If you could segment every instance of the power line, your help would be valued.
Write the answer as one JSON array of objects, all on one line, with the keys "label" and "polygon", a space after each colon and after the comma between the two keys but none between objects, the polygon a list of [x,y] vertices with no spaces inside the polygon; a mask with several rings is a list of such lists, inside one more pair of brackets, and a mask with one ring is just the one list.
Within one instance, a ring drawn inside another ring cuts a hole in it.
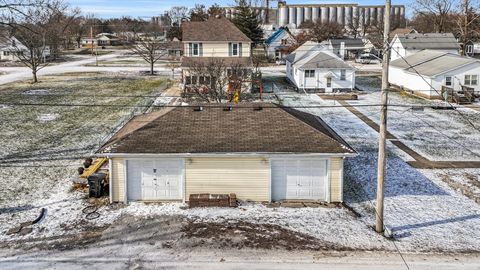
[{"label": "power line", "polygon": [[[410,68],[414,70],[417,75],[426,83],[427,83],[429,87],[435,91],[439,96],[442,96],[442,94],[430,83],[420,74],[414,66],[409,63],[408,62],[398,51],[392,47],[390,48],[392,49],[397,52],[397,53]],[[480,133],[480,129],[478,128],[458,110],[454,107],[452,103],[447,100],[444,101],[453,109],[467,122],[477,131]]]}]

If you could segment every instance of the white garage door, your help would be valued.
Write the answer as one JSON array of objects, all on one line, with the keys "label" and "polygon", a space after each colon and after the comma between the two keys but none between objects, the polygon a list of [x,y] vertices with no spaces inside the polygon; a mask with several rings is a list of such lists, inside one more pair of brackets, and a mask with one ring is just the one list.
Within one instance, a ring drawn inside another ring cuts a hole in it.
[{"label": "white garage door", "polygon": [[326,200],[327,166],[327,161],[324,159],[276,159],[271,161],[272,197],[273,201],[284,200],[293,200],[297,199],[302,200]]},{"label": "white garage door", "polygon": [[139,160],[133,159],[127,161],[127,193],[129,201],[136,201],[149,200],[153,201],[158,200],[173,200],[182,199],[183,160],[179,159],[157,159]]}]

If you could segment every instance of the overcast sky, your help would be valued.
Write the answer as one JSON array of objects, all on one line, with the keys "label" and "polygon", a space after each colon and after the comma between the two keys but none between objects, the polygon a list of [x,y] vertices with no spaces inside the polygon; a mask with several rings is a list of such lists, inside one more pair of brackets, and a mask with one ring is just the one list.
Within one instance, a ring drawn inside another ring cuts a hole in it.
[{"label": "overcast sky", "polygon": [[[233,4],[234,0],[180,0],[68,0],[73,6],[81,8],[84,13],[92,13],[99,17],[104,18],[126,16],[148,18],[152,16],[162,14],[164,10],[166,10],[173,6],[182,5],[192,7],[198,2],[207,6],[217,3],[222,6],[229,6]],[[357,3],[363,5],[377,5],[384,4],[384,0],[370,0],[348,1],[335,0],[329,1],[307,0],[287,0],[287,4],[330,3]],[[393,0],[391,4],[406,4],[408,0]],[[407,7],[407,14],[408,12],[408,5]]]}]

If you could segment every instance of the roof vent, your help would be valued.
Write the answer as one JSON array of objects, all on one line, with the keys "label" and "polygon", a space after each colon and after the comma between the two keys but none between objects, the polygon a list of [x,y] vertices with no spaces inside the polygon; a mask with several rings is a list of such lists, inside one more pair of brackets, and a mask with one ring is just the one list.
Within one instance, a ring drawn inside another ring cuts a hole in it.
[{"label": "roof vent", "polygon": [[200,112],[198,111],[203,111],[203,107],[201,106],[196,106],[198,107],[194,107],[194,111]]},{"label": "roof vent", "polygon": [[225,106],[223,109],[223,111],[232,111],[233,107],[232,109],[232,106]]},{"label": "roof vent", "polygon": [[258,106],[254,107],[254,110],[257,111],[262,111],[263,109],[263,107],[261,106]]}]

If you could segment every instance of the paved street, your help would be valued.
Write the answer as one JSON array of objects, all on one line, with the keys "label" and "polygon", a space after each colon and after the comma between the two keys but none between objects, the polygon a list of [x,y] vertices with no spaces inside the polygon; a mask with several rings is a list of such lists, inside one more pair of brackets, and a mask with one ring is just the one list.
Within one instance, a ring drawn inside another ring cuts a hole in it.
[{"label": "paved street", "polygon": [[[133,72],[148,71],[149,69],[148,63],[146,61],[144,67],[107,67],[87,66],[85,65],[95,63],[97,59],[91,56],[87,58],[80,60],[68,62],[56,65],[48,66],[38,71],[39,81],[42,75],[49,75],[79,72],[110,72],[114,73],[125,72]],[[4,84],[16,81],[30,79],[32,76],[31,70],[26,67],[0,67],[0,71],[7,74],[0,76],[0,84]],[[125,55],[126,51],[116,51],[110,54],[99,56],[97,61],[111,60]],[[155,69],[160,75],[171,76],[171,70],[163,67],[155,67]]]}]

